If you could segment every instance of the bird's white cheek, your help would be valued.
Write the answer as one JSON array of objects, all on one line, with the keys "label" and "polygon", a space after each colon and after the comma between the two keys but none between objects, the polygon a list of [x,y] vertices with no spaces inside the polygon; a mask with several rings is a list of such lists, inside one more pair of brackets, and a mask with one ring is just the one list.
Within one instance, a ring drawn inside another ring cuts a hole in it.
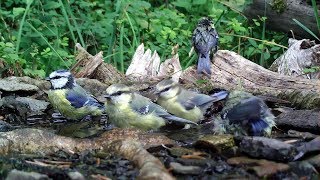
[{"label": "bird's white cheek", "polygon": [[52,86],[56,89],[61,88],[65,86],[67,84],[68,80],[67,78],[62,78],[58,79],[53,79],[51,80]]},{"label": "bird's white cheek", "polygon": [[165,92],[161,93],[161,97],[166,98],[171,98],[175,96],[176,94],[173,92],[171,91],[167,91],[169,92]]},{"label": "bird's white cheek", "polygon": [[131,96],[127,95],[119,95],[121,96],[114,97],[112,100],[113,102],[121,104],[127,103],[131,100]]}]

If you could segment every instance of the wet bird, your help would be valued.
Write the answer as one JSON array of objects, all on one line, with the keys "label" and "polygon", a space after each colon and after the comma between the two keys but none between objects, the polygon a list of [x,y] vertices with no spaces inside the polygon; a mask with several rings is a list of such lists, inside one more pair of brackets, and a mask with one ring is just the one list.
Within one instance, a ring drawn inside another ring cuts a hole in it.
[{"label": "wet bird", "polygon": [[169,79],[167,79],[160,82],[156,85],[156,89],[155,93],[158,94],[157,104],[161,105],[164,108],[169,112],[179,117],[190,120],[194,122],[198,122],[198,121],[203,119],[204,114],[207,110],[213,103],[221,100],[227,97],[228,93],[227,91],[221,91],[218,93],[216,93],[211,96],[191,91],[186,89],[182,87],[177,83]]},{"label": "wet bird", "polygon": [[199,57],[198,58],[197,72],[198,74],[203,73],[207,75],[211,75],[210,52],[216,53],[218,49],[218,41],[219,37],[217,31],[216,31],[212,20],[207,17],[203,17],[198,23],[197,27],[194,29],[192,37],[192,44]]},{"label": "wet bird", "polygon": [[216,123],[217,127],[216,131],[239,134],[243,134],[247,135],[248,134],[256,136],[270,135],[272,129],[275,125],[275,120],[274,122],[275,117],[269,109],[263,100],[249,93],[243,91],[235,91],[231,91],[228,97],[220,114],[221,118],[218,118]]},{"label": "wet bird", "polygon": [[96,100],[94,96],[87,92],[82,87],[77,84],[73,76],[69,71],[65,70],[58,70],[51,73],[47,79],[47,80],[51,82],[51,88],[48,93],[48,97],[50,101],[54,108],[58,110],[64,117],[73,120],[80,120],[89,116],[89,115],[96,116],[100,116],[104,110],[104,105]]},{"label": "wet bird", "polygon": [[123,128],[131,127],[144,130],[156,130],[170,122],[185,124],[195,124],[195,123],[179,117],[174,116],[170,114],[164,109],[160,106],[154,103],[149,99],[137,93],[131,91],[129,87],[125,85],[121,84],[113,84],[107,88],[105,98],[107,99],[105,103],[106,111],[105,111],[109,118],[109,121],[118,127]]}]

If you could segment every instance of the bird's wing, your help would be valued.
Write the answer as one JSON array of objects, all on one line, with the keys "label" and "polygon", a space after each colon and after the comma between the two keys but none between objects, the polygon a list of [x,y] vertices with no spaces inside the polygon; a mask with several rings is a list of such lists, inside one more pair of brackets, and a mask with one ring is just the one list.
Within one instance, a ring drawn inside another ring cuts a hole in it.
[{"label": "bird's wing", "polygon": [[84,106],[96,106],[100,108],[103,108],[103,104],[99,102],[90,94],[87,93],[82,87],[78,86],[79,87],[68,90],[66,94],[66,98],[70,103],[73,107],[78,108],[80,108]]},{"label": "bird's wing", "polygon": [[243,100],[227,111],[226,117],[228,118],[230,122],[236,123],[240,123],[245,120],[256,120],[260,119],[261,104],[260,106],[261,101],[257,98],[253,97],[248,99]]},{"label": "bird's wing", "polygon": [[205,106],[209,103],[215,102],[223,99],[227,97],[228,93],[227,91],[222,91],[214,94],[210,96],[209,95],[201,94],[197,94],[197,93],[185,90],[183,92],[182,90],[180,94],[178,97],[178,101],[186,110],[190,110],[196,107],[201,107]]},{"label": "bird's wing", "polygon": [[219,37],[215,29],[213,28],[212,27],[209,31],[205,28],[201,27],[198,27],[194,30],[192,39],[193,43],[193,47],[194,46],[196,51],[201,54],[203,55],[207,55],[211,49],[214,49],[214,52],[216,52],[218,44],[218,39]]},{"label": "bird's wing", "polygon": [[174,116],[170,114],[164,109],[160,106],[154,103],[149,99],[145,97],[135,93],[132,101],[130,105],[131,105],[131,108],[135,110],[137,112],[143,115],[145,115],[150,113],[154,113],[158,116],[163,118],[166,120],[189,124],[195,124],[194,122],[181,118]]}]

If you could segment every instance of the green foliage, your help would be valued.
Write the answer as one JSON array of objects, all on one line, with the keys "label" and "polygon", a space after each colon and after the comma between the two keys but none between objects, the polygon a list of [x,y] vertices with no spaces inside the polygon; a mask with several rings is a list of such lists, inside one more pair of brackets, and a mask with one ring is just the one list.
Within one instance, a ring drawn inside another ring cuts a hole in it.
[{"label": "green foliage", "polygon": [[287,8],[287,4],[286,0],[273,0],[271,3],[272,10],[273,9],[277,11],[275,12],[281,13]]},{"label": "green foliage", "polygon": [[303,71],[305,74],[312,73],[320,72],[320,67],[318,66],[313,66],[309,68],[305,68]]},{"label": "green foliage", "polygon": [[284,47],[278,44],[286,44],[287,40],[284,34],[266,31],[264,24],[267,19],[262,17],[249,22],[241,13],[242,9],[250,2],[246,0],[215,1],[211,0],[183,0],[163,1],[151,0],[147,1],[135,0],[117,0],[113,1],[97,0],[60,0],[56,1],[34,0],[16,0],[12,1],[0,1],[0,21],[0,26],[3,30],[0,34],[1,41],[0,48],[0,56],[5,62],[10,71],[21,72],[25,75],[43,77],[52,71],[61,68],[70,68],[74,62],[75,44],[79,43],[86,48],[92,54],[104,51],[105,61],[111,63],[124,73],[137,46],[142,42],[147,47],[158,52],[163,60],[171,55],[171,47],[178,44],[180,59],[183,67],[185,68],[196,62],[197,55],[188,56],[191,46],[191,35],[199,19],[204,16],[211,16],[215,21],[215,25],[220,35],[220,49],[227,49],[236,51],[245,57],[263,65],[267,66],[283,52]]}]

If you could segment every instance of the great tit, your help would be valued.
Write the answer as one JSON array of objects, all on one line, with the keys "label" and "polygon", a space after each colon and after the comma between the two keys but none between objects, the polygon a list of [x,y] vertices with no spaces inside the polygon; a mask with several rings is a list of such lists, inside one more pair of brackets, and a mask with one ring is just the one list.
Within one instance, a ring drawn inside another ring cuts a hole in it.
[{"label": "great tit", "polygon": [[228,96],[228,91],[221,91],[210,96],[208,95],[202,94],[185,89],[175,82],[170,79],[165,79],[157,84],[155,92],[159,96],[156,102],[158,104],[164,108],[169,112],[179,117],[190,120],[196,122],[203,119],[204,113],[206,113],[207,109],[211,106],[213,102],[220,101]]},{"label": "great tit", "polygon": [[203,17],[198,23],[197,27],[194,29],[192,37],[192,44],[198,54],[198,60],[197,73],[200,74],[200,73],[211,74],[210,56],[210,52],[216,53],[218,49],[218,43],[219,37],[217,32],[214,27],[213,21],[209,18],[207,17]]},{"label": "great tit", "polygon": [[140,129],[145,130],[155,130],[163,126],[168,122],[172,122],[186,124],[195,124],[195,123],[179,117],[174,116],[170,114],[160,106],[154,103],[149,99],[137,93],[131,91],[129,87],[125,85],[121,84],[113,84],[107,88],[105,97],[106,99],[105,106],[107,111],[105,111],[109,118],[109,121],[118,127],[123,128],[131,127]]},{"label": "great tit", "polygon": [[226,131],[229,133],[248,134],[256,136],[266,135],[270,135],[272,129],[275,125],[275,120],[274,122],[275,117],[269,109],[263,100],[249,93],[243,91],[239,91],[235,90],[230,92],[228,97],[220,114],[222,121],[219,117],[217,120],[220,124],[220,128],[222,127],[224,131]]},{"label": "great tit", "polygon": [[58,110],[65,118],[73,120],[79,120],[84,118],[90,115],[95,116],[101,116],[104,110],[104,106],[103,103],[98,102],[96,98],[85,90],[80,86],[76,82],[73,76],[69,71],[65,70],[58,70],[51,73],[47,79],[51,82],[51,87],[48,93],[48,97],[50,101],[54,108]]}]

